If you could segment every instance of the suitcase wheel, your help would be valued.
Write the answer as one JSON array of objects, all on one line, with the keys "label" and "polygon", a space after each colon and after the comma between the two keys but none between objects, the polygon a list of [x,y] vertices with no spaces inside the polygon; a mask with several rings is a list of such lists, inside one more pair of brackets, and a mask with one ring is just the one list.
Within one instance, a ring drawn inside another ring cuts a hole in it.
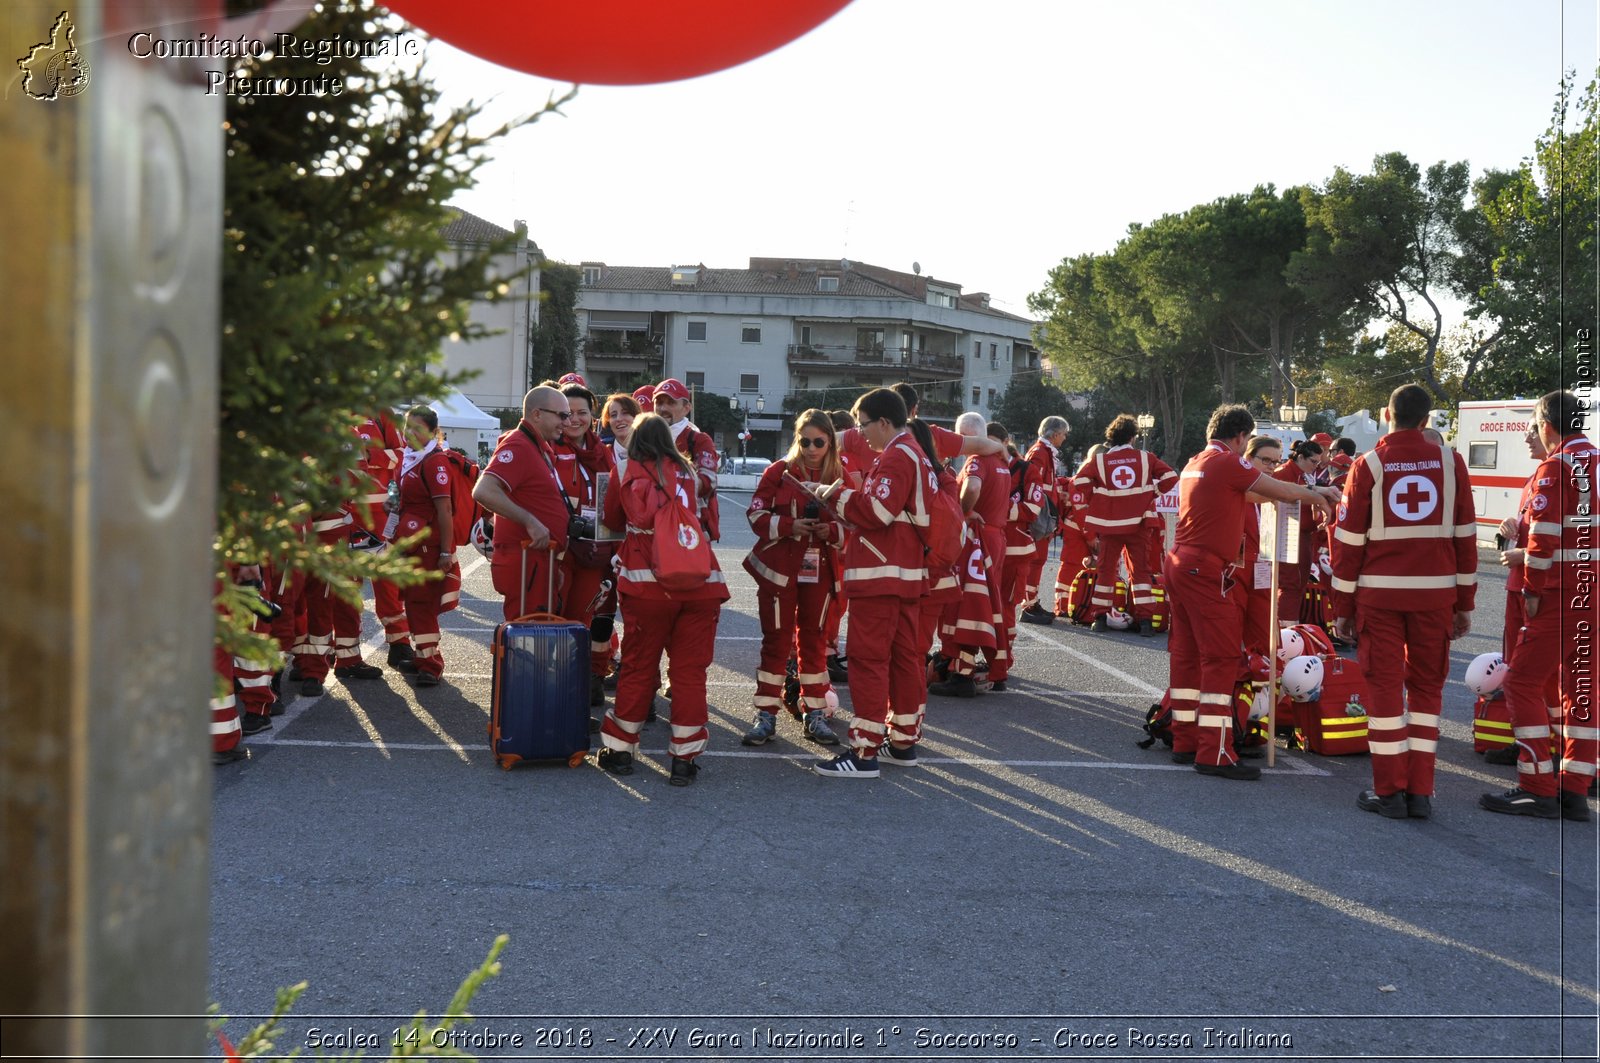
[{"label": "suitcase wheel", "polygon": [[521,757],[514,754],[495,754],[496,761],[502,770],[509,771],[517,763],[521,761]]},{"label": "suitcase wheel", "polygon": [[574,768],[584,763],[587,754],[583,751],[577,751],[570,755],[567,762],[569,768]]}]

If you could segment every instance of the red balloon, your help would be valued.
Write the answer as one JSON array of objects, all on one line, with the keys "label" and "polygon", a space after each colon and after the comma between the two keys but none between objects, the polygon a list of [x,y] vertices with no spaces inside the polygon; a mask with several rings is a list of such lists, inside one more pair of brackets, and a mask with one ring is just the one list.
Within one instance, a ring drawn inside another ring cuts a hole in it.
[{"label": "red balloon", "polygon": [[843,8],[850,0],[518,0],[383,0],[392,11],[438,39],[494,63],[554,80],[593,84],[641,84],[673,81],[707,74],[746,62],[801,36]]}]

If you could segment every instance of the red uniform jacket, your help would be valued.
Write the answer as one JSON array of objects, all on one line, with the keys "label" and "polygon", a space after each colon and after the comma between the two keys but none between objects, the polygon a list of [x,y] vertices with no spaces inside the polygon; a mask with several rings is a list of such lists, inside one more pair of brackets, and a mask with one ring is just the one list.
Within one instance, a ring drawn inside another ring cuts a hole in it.
[{"label": "red uniform jacket", "polygon": [[1126,443],[1104,451],[1081,467],[1072,482],[1075,489],[1088,493],[1089,501],[1081,523],[1101,534],[1132,534],[1140,528],[1154,508],[1156,496],[1170,490],[1177,481],[1177,473],[1157,457]]},{"label": "red uniform jacket", "polygon": [[744,561],[744,568],[766,589],[778,591],[791,589],[800,571],[806,551],[815,546],[823,550],[823,563],[830,565],[836,592],[840,574],[838,548],[844,543],[844,527],[828,507],[818,504],[816,517],[828,523],[824,535],[795,538],[793,534],[794,521],[804,516],[807,505],[815,498],[783,477],[784,471],[805,482],[814,482],[812,473],[801,463],[791,468],[787,461],[777,461],[763,472],[747,511],[747,519],[758,540]]},{"label": "red uniform jacket", "polygon": [[1547,456],[1535,471],[1528,509],[1531,517],[1524,564],[1524,584],[1529,593],[1541,595],[1558,591],[1563,600],[1542,602],[1543,609],[1558,606],[1576,613],[1589,613],[1595,606],[1597,555],[1596,531],[1600,524],[1594,509],[1593,487],[1600,451],[1581,434],[1565,437],[1560,448]]},{"label": "red uniform jacket", "polygon": [[720,457],[711,437],[686,420],[676,434],[675,441],[678,450],[686,456],[697,471],[699,507],[698,515],[709,538],[714,541],[720,539],[720,518],[717,492]]},{"label": "red uniform jacket", "polygon": [[372,534],[381,536],[389,515],[384,508],[388,486],[396,477],[406,446],[397,427],[387,415],[381,413],[355,426],[354,433],[363,452],[358,464],[358,493],[352,501],[351,508],[355,521]]},{"label": "red uniform jacket", "polygon": [[1351,617],[1359,605],[1402,612],[1447,609],[1469,612],[1474,604],[1477,573],[1476,521],[1466,463],[1458,453],[1425,441],[1419,429],[1394,431],[1384,437],[1351,469],[1339,507],[1333,545],[1333,609],[1336,616]]},{"label": "red uniform jacket", "polygon": [[925,553],[918,530],[928,524],[927,492],[939,490],[934,470],[910,433],[901,431],[873,463],[860,490],[847,487],[834,496],[833,503],[837,512],[858,530],[845,547],[843,585],[850,598],[881,596],[920,599],[927,584]]},{"label": "red uniform jacket", "polygon": [[676,490],[690,512],[696,509],[696,478],[675,464],[654,466],[646,462],[630,461],[619,491],[608,491],[603,519],[609,528],[626,527],[626,536],[619,550],[619,593],[654,600],[728,600],[729,592],[713,551],[711,559],[711,572],[706,584],[694,591],[669,593],[658,585],[652,568],[653,554],[652,541],[655,515],[667,501],[663,486]]}]

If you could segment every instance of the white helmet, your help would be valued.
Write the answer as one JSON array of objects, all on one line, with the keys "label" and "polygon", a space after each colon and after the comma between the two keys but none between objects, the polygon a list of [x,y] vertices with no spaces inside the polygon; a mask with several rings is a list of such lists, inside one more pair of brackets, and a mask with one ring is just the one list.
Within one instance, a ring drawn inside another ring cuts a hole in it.
[{"label": "white helmet", "polygon": [[472,524],[471,540],[474,547],[485,557],[489,557],[492,551],[492,538],[493,534],[490,518],[486,516]]},{"label": "white helmet", "polygon": [[1116,630],[1127,630],[1132,626],[1133,618],[1129,614],[1113,608],[1106,615],[1106,627]]},{"label": "white helmet", "polygon": [[1470,663],[1466,671],[1464,679],[1465,684],[1476,696],[1487,696],[1499,691],[1508,677],[1509,669],[1501,654],[1492,652],[1478,655]]},{"label": "white helmet", "polygon": [[1321,696],[1324,670],[1321,658],[1313,655],[1296,656],[1284,666],[1282,681],[1282,689],[1294,702],[1306,702],[1316,700]]},{"label": "white helmet", "polygon": [[1302,655],[1305,651],[1304,642],[1300,633],[1293,627],[1280,629],[1278,657],[1280,662],[1286,662]]}]

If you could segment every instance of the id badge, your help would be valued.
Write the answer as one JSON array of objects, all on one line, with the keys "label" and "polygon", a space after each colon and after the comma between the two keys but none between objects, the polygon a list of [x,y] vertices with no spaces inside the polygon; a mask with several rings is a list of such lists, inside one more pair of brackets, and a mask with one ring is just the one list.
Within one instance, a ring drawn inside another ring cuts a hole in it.
[{"label": "id badge", "polygon": [[1253,588],[1259,590],[1270,589],[1271,583],[1271,561],[1258,558],[1253,565]]},{"label": "id badge", "polygon": [[820,557],[820,547],[811,547],[805,551],[797,578],[797,583],[804,584],[815,584],[819,582],[821,562]]}]

